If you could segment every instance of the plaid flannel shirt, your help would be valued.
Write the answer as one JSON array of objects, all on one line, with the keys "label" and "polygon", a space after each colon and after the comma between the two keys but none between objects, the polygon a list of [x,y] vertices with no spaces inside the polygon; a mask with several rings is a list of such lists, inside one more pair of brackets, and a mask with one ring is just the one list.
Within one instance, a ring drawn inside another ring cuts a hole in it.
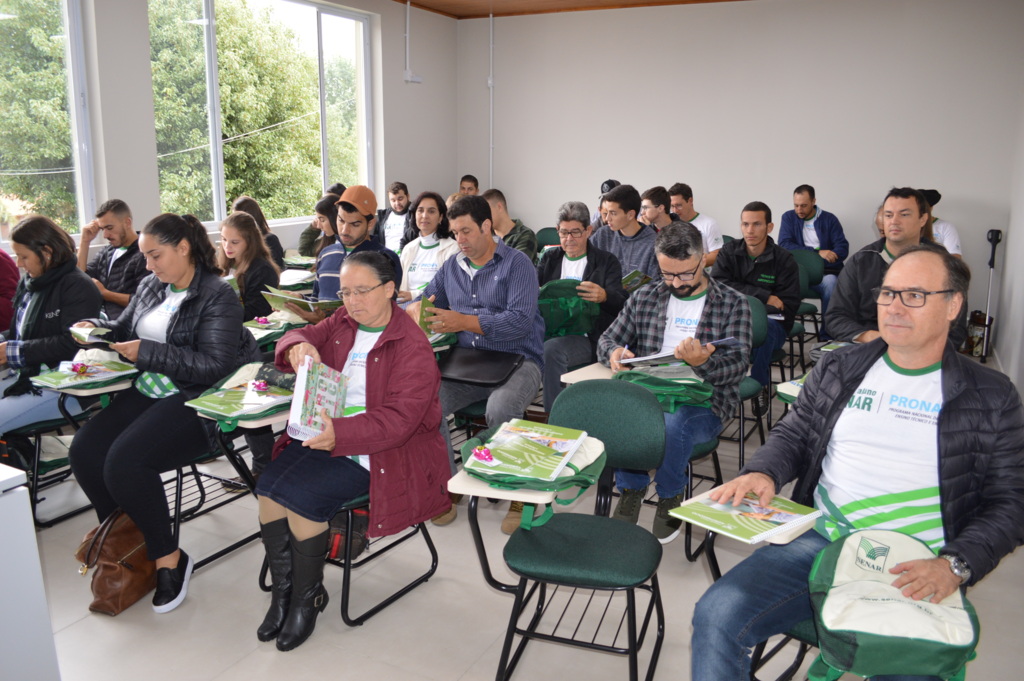
[{"label": "plaid flannel shirt", "polygon": [[[713,386],[712,410],[723,422],[734,414],[739,401],[739,385],[749,369],[752,332],[750,310],[745,298],[725,285],[708,278],[708,291],[696,338],[704,344],[721,338],[736,337],[741,343],[735,347],[719,347],[703,365],[693,367],[695,374]],[[665,332],[667,307],[670,294],[663,281],[648,283],[633,293],[618,316],[598,341],[598,360],[607,366],[611,352],[616,348],[626,346],[638,357],[660,352]]]},{"label": "plaid flannel shirt", "polygon": [[24,365],[24,361],[21,355],[21,347],[23,341],[19,339],[23,333],[23,327],[28,308],[34,295],[30,291],[26,291],[18,307],[15,312],[15,321],[13,326],[16,338],[8,340],[6,340],[6,356],[8,365],[13,368],[22,368]]}]

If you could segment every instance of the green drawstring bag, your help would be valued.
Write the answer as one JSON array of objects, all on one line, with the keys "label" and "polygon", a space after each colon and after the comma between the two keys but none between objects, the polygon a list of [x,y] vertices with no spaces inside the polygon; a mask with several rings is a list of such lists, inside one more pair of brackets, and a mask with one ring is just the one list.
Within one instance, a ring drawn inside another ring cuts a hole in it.
[{"label": "green drawstring bag", "polygon": [[883,675],[935,676],[952,681],[964,681],[966,663],[974,657],[980,629],[976,612],[970,602],[958,590],[938,603],[911,600],[891,584],[896,577],[888,571],[894,565],[912,560],[935,558],[935,553],[917,538],[896,531],[865,529],[848,534],[825,547],[815,559],[808,580],[820,653],[808,672],[809,681],[837,681],[846,671],[864,677]]},{"label": "green drawstring bag", "polygon": [[640,385],[653,393],[666,413],[675,413],[681,405],[685,405],[710,408],[711,404],[712,387],[704,381],[698,378],[688,377],[668,378],[641,371],[631,370],[617,372],[612,378],[616,380],[622,380]]},{"label": "green drawstring bag", "polygon": [[572,279],[552,280],[540,288],[538,307],[545,322],[545,340],[570,335],[585,335],[591,331],[600,313],[599,304],[582,299],[576,289],[580,282]]}]

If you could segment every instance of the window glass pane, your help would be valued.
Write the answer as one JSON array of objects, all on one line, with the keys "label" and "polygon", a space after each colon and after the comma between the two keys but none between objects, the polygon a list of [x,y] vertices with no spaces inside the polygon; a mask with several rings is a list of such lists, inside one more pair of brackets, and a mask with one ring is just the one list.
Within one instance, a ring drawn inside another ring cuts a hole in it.
[{"label": "window glass pane", "polygon": [[9,229],[23,215],[34,212],[49,216],[70,232],[77,232],[79,225],[76,168],[71,115],[69,111],[69,72],[68,43],[62,0],[1,0],[0,5],[0,154],[0,230],[5,240]]},{"label": "window glass pane", "polygon": [[326,102],[326,127],[329,173],[329,183],[340,182],[349,185],[365,182],[366,172],[365,148],[358,142],[365,137],[363,115],[365,109],[363,95],[364,91],[362,53],[363,23],[348,18],[324,14],[322,20],[324,68],[324,86]]},{"label": "window glass pane", "polygon": [[150,35],[161,208],[164,212],[191,213],[203,220],[214,219],[210,155],[209,120],[204,39],[205,23],[202,0],[160,0],[149,4]]},{"label": "window glass pane", "polygon": [[318,82],[316,10],[313,6],[277,0],[217,0],[217,51],[226,196],[229,202],[240,195],[249,195],[257,200],[268,219],[310,214],[322,188],[319,88]]}]

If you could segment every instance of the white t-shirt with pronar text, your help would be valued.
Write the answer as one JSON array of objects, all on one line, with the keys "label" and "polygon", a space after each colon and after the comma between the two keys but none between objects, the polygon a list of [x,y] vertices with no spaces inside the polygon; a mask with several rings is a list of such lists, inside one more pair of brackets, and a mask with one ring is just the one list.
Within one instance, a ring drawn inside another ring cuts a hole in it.
[{"label": "white t-shirt with pronar text", "polygon": [[188,292],[187,288],[180,291],[176,290],[173,285],[167,284],[167,296],[160,304],[143,315],[136,325],[135,334],[141,339],[150,340],[165,344],[167,333],[171,319],[178,311]]},{"label": "white t-shirt with pronar text", "polygon": [[814,225],[820,211],[816,207],[814,213],[809,219],[803,221],[803,238],[805,247],[816,249],[820,248],[820,241]]},{"label": "white t-shirt with pronar text", "polygon": [[[343,416],[348,417],[365,412],[366,400],[366,367],[368,355],[386,327],[379,327],[373,328],[359,325],[353,346],[349,353],[342,372],[348,379]],[[363,455],[358,455],[353,457],[359,464],[368,470],[370,465],[369,456]]]},{"label": "white t-shirt with pronar text", "polygon": [[661,353],[673,351],[683,339],[695,337],[706,301],[707,289],[700,293],[686,298],[679,298],[670,294],[666,312],[666,322]]},{"label": "white t-shirt with pronar text", "polygon": [[818,531],[831,539],[868,527],[898,531],[920,538],[936,551],[944,544],[940,502],[937,422],[942,407],[941,364],[918,370],[900,369],[886,354],[873,365],[849,400],[836,424],[823,461],[822,474],[815,492],[815,507],[825,512],[817,525]]},{"label": "white t-shirt with pronar text", "polygon": [[407,212],[400,214],[394,212],[390,212],[384,226],[384,233],[385,247],[397,254],[400,250],[400,246],[405,227]]}]

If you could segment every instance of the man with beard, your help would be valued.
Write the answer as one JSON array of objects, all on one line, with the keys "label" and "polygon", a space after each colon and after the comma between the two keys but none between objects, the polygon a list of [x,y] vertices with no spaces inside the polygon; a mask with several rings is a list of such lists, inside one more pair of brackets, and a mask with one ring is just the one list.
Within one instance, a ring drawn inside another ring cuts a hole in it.
[{"label": "man with beard", "polygon": [[[142,279],[148,275],[145,260],[138,247],[138,234],[134,231],[131,209],[122,199],[110,199],[102,204],[96,212],[96,218],[82,228],[80,237],[81,241],[78,251],[78,267],[92,278],[103,298],[103,308],[110,320],[116,319],[127,306]],[[89,257],[90,244],[100,232],[108,243],[90,262]]]},{"label": "man with beard", "polygon": [[[666,450],[664,459],[654,478],[659,501],[652,531],[663,544],[678,536],[680,522],[667,512],[681,504],[687,481],[687,465],[694,447],[717,436],[724,422],[732,416],[738,404],[740,384],[748,369],[751,344],[751,315],[746,299],[736,291],[707,277],[704,270],[706,263],[701,233],[689,223],[674,222],[657,234],[655,251],[661,279],[648,283],[633,293],[620,314],[598,341],[598,360],[617,371],[624,369],[620,362],[626,358],[669,352],[690,366],[696,375],[713,388],[710,407],[682,405],[674,413],[665,413]],[[617,470],[615,480],[621,494],[614,516],[636,524],[650,478],[648,471]],[[711,342],[731,337],[736,341],[717,346]]]}]

